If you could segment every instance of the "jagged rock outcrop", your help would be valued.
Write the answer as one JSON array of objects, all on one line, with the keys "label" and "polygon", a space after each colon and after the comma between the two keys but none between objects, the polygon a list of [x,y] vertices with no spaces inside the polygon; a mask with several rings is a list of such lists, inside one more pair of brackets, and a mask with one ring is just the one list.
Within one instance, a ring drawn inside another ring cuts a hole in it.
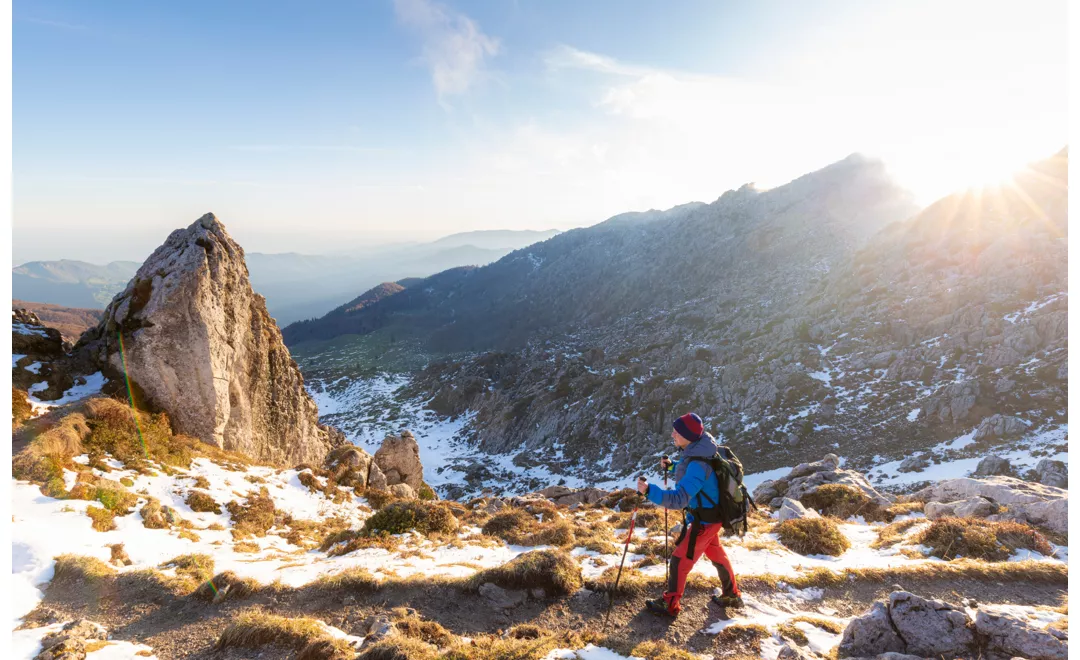
[{"label": "jagged rock outcrop", "polygon": [[1012,467],[1009,460],[995,455],[991,455],[981,459],[974,472],[974,476],[1009,476],[1012,472]]},{"label": "jagged rock outcrop", "polygon": [[890,595],[887,603],[875,602],[867,614],[851,620],[844,632],[838,649],[839,657],[874,657],[887,653],[902,653],[919,657],[966,657],[976,644],[974,623],[963,608],[942,601],[923,598],[905,591],[894,591]]},{"label": "jagged rock outcrop", "polygon": [[33,389],[36,397],[44,401],[52,401],[60,398],[64,392],[76,384],[76,376],[72,374],[72,366],[67,358],[71,345],[63,339],[59,331],[44,325],[36,314],[25,309],[13,309],[12,314],[12,352],[13,356],[12,383],[14,388],[27,392]]},{"label": "jagged rock outcrop", "polygon": [[107,639],[108,631],[101,625],[91,621],[82,619],[67,623],[58,631],[47,635],[42,639],[41,650],[33,660],[72,660],[86,657],[88,644]]},{"label": "jagged rock outcrop", "polygon": [[833,454],[828,454],[822,460],[798,465],[790,471],[788,475],[780,479],[763,481],[754,491],[753,498],[760,505],[768,505],[775,508],[782,506],[784,498],[798,500],[825,484],[839,484],[851,486],[860,490],[869,498],[881,506],[887,506],[892,503],[892,497],[881,493],[871,486],[864,475],[852,470],[840,469],[839,458]]},{"label": "jagged rock outcrop", "polygon": [[999,476],[982,479],[961,478],[942,481],[916,492],[912,497],[923,502],[951,503],[978,497],[990,500],[1006,508],[1005,513],[999,514],[1006,518],[1042,525],[1054,531],[1067,534],[1068,491],[1050,486],[1027,482],[1006,476]]},{"label": "jagged rock outcrop", "polygon": [[176,432],[193,436],[206,442],[274,464],[320,463],[332,446],[343,441],[343,436],[317,423],[317,406],[304,389],[303,378],[284,344],[275,322],[267,312],[264,299],[252,290],[242,248],[233,240],[213,214],[207,214],[185,229],[178,229],[146,260],[124,291],[117,295],[107,308],[101,325],[83,335],[77,350],[100,367],[116,383],[122,382],[125,371],[143,404],[167,412]]},{"label": "jagged rock outcrop", "polygon": [[1026,425],[1018,417],[1005,416],[998,413],[982,420],[976,430],[974,437],[976,441],[985,439],[1015,437],[1023,434],[1027,429]]},{"label": "jagged rock outcrop", "polygon": [[387,487],[386,478],[374,460],[373,456],[361,448],[354,445],[343,445],[331,451],[327,456],[324,467],[333,474],[335,482],[341,485],[355,487],[361,490],[368,487],[383,489]]},{"label": "jagged rock outcrop", "polygon": [[374,462],[385,476],[385,482],[387,486],[393,486],[397,484],[405,484],[417,492],[423,484],[423,467],[419,455],[419,448],[415,438],[409,430],[402,430],[400,435],[388,435],[374,455]]},{"label": "jagged rock outcrop", "polygon": [[1035,467],[1029,479],[1044,485],[1065,489],[1068,489],[1068,471],[1067,466],[1064,462],[1050,459],[1042,459]]},{"label": "jagged rock outcrop", "polygon": [[976,496],[968,499],[949,503],[929,502],[925,503],[924,512],[927,518],[932,520],[950,516],[963,517],[985,518],[997,514],[1001,508],[993,501],[983,497]]},{"label": "jagged rock outcrop", "polygon": [[809,518],[816,518],[821,517],[819,513],[813,509],[806,508],[800,501],[784,497],[780,506],[778,513],[778,520],[781,522],[792,519]]},{"label": "jagged rock outcrop", "polygon": [[1037,627],[1031,623],[1003,610],[990,607],[980,609],[975,618],[975,630],[986,639],[989,648],[1008,657],[1021,657],[1030,660],[1065,660],[1068,656],[1068,633],[1064,630]]},{"label": "jagged rock outcrop", "polygon": [[544,497],[558,505],[572,506],[583,504],[593,504],[608,495],[608,491],[590,487],[578,489],[573,489],[562,486],[552,486],[536,492],[536,494]]}]

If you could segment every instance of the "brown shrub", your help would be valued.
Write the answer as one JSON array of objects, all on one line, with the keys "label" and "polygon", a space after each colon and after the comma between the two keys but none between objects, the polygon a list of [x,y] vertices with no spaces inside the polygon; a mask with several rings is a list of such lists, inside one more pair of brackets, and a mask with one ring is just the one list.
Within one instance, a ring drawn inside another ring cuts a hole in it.
[{"label": "brown shrub", "polygon": [[1040,533],[1028,525],[1011,521],[991,521],[979,519],[946,517],[933,521],[929,527],[917,535],[916,542],[929,548],[932,556],[947,559],[965,557],[987,561],[1005,561],[1019,549],[1027,549],[1047,555],[1052,554],[1053,548]]},{"label": "brown shrub", "polygon": [[646,660],[698,660],[698,656],[694,654],[673,646],[662,640],[646,641],[634,647],[630,653],[631,656],[644,658]]},{"label": "brown shrub", "polygon": [[804,555],[813,555],[820,554],[838,556],[850,547],[850,543],[837,524],[829,518],[799,518],[785,521],[777,525],[774,529],[780,543],[794,552]]}]

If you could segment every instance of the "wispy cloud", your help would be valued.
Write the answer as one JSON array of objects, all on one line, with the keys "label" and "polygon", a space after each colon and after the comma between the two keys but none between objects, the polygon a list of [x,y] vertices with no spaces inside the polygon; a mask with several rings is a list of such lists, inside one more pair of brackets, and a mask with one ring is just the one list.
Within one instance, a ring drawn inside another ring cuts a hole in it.
[{"label": "wispy cloud", "polygon": [[443,106],[449,108],[447,98],[466,92],[485,72],[485,60],[499,52],[500,44],[498,39],[484,34],[474,20],[463,14],[429,0],[395,0],[395,10],[399,21],[419,35],[423,41],[422,59],[430,71],[437,96]]},{"label": "wispy cloud", "polygon": [[16,20],[59,29],[66,30],[70,30],[74,31],[88,29],[83,25],[32,17],[21,17]]},{"label": "wispy cloud", "polygon": [[570,69],[578,69],[592,71],[600,73],[624,76],[639,76],[656,70],[649,67],[642,67],[620,62],[611,57],[578,49],[567,45],[559,45],[547,53],[544,57],[544,62],[549,70]]}]

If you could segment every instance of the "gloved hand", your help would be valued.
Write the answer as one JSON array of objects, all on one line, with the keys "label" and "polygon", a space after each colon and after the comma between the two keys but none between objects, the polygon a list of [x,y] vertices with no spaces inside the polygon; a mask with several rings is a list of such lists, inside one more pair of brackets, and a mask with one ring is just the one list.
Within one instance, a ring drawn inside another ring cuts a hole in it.
[{"label": "gloved hand", "polygon": [[644,476],[639,476],[637,483],[637,491],[642,494],[646,494],[650,486]]}]

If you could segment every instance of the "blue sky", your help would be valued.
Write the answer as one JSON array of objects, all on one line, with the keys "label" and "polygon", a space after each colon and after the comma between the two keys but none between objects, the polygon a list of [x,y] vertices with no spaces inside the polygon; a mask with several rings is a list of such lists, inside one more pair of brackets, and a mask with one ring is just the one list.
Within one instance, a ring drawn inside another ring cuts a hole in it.
[{"label": "blue sky", "polygon": [[724,3],[376,0],[347,2],[16,2],[13,7],[14,260],[76,258],[97,262],[144,258],[171,230],[212,209],[248,251],[329,252],[367,243],[432,238],[463,230],[568,228],[593,224],[619,212],[712,199],[747,181],[773,186],[857,151],[880,155],[924,201],[1058,150],[1066,141],[1066,3],[854,2]]}]

